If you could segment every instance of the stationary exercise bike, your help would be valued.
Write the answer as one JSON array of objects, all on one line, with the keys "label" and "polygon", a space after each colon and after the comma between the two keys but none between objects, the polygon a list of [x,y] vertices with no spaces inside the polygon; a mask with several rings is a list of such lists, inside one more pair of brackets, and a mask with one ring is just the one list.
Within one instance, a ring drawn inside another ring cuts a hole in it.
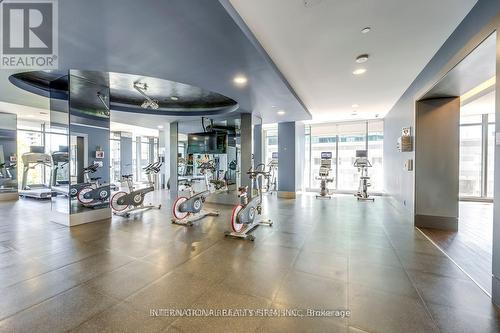
[{"label": "stationary exercise bike", "polygon": [[216,191],[211,190],[209,178],[209,172],[214,173],[215,171],[215,163],[211,160],[200,164],[199,168],[204,177],[205,191],[195,193],[193,188],[194,180],[184,181],[184,187],[189,189],[190,195],[189,197],[179,196],[174,202],[172,206],[172,211],[173,217],[170,221],[174,224],[192,226],[194,222],[199,220],[207,216],[219,216],[219,211],[208,211],[203,209],[206,198]]},{"label": "stationary exercise bike", "polygon": [[356,159],[353,165],[358,168],[358,172],[360,172],[360,177],[358,191],[355,195],[358,201],[374,201],[374,198],[370,197],[368,193],[368,189],[371,185],[370,181],[370,177],[368,175],[368,168],[372,167],[372,165],[369,161],[367,157],[367,150],[356,150]]},{"label": "stationary exercise bike", "polygon": [[260,219],[255,216],[257,215],[262,216],[262,188],[264,180],[270,174],[260,165],[255,168],[255,170],[250,169],[247,173],[249,175],[252,184],[256,181],[257,187],[258,195],[249,199],[248,186],[240,187],[238,196],[241,202],[233,208],[231,219],[231,227],[232,231],[226,231],[225,236],[247,239],[252,241],[256,240],[254,236],[249,233],[260,225],[272,226],[273,222],[269,219]]},{"label": "stationary exercise bike", "polygon": [[107,205],[107,201],[110,196],[110,184],[100,184],[99,181],[102,177],[90,177],[90,174],[96,173],[100,165],[96,164],[93,164],[83,169],[84,177],[84,183],[81,187],[77,189],[77,193],[76,196],[79,202],[84,206],[90,208],[96,208]]},{"label": "stationary exercise bike", "polygon": [[133,182],[133,175],[122,175],[122,179],[126,181],[129,191],[129,193],[121,191],[114,194],[111,200],[111,206],[114,214],[119,216],[130,217],[130,213],[138,210],[161,209],[161,205],[155,205],[151,204],[145,205],[144,202],[146,194],[155,191],[154,175],[160,172],[161,162],[156,162],[150,164],[143,169],[147,176],[149,186],[135,190]]},{"label": "stationary exercise bike", "polygon": [[324,198],[331,199],[330,191],[328,188],[328,184],[334,181],[334,177],[330,177],[330,173],[332,170],[332,152],[322,152],[321,155],[320,167],[319,172],[319,176],[315,179],[320,181],[320,194],[315,196],[318,198]]}]

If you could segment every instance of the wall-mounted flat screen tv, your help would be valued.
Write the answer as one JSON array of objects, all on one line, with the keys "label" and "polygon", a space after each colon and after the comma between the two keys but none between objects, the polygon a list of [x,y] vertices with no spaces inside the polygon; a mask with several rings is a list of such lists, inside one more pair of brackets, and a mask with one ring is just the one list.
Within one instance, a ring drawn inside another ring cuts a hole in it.
[{"label": "wall-mounted flat screen tv", "polygon": [[227,154],[228,137],[226,133],[210,132],[204,132],[202,133],[198,133],[188,134],[188,154]]}]

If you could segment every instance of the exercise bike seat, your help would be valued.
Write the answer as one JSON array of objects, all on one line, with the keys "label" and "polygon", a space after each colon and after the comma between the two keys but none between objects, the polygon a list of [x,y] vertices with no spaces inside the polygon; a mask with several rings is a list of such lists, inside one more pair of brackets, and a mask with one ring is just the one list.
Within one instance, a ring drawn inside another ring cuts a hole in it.
[{"label": "exercise bike seat", "polygon": [[102,177],[91,177],[90,180],[93,181],[97,181],[102,179]]}]

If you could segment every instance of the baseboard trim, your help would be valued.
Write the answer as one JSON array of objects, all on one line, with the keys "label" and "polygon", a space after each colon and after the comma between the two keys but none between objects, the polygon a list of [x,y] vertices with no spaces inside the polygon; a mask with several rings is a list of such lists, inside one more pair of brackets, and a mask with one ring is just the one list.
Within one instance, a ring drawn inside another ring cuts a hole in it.
[{"label": "baseboard trim", "polygon": [[296,197],[296,192],[278,191],[277,196],[280,198],[291,199],[295,199]]},{"label": "baseboard trim", "polygon": [[493,275],[492,278],[492,293],[491,298],[492,296],[492,302],[498,307],[500,307],[500,279]]},{"label": "baseboard trim", "polygon": [[428,215],[415,215],[415,226],[421,228],[430,228],[434,229],[445,230],[458,231],[458,218],[456,217],[431,216]]},{"label": "baseboard trim", "polygon": [[19,199],[19,195],[17,191],[16,192],[0,193],[0,201],[16,201]]}]

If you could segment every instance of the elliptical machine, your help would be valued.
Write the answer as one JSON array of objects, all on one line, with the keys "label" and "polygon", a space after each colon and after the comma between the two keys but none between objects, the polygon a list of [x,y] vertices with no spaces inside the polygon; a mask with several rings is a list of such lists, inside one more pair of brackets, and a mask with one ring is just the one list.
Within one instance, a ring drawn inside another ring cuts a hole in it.
[{"label": "elliptical machine", "polygon": [[192,226],[194,222],[199,220],[207,216],[219,216],[219,211],[207,211],[203,209],[204,202],[208,196],[216,191],[211,191],[211,189],[208,172],[215,173],[215,166],[214,161],[210,160],[200,164],[199,168],[204,177],[205,191],[200,192],[195,194],[193,187],[193,180],[185,181],[183,185],[189,189],[190,195],[189,197],[181,196],[177,197],[172,206],[172,211],[173,217],[170,221],[174,224]]},{"label": "elliptical machine", "polygon": [[271,161],[268,164],[268,172],[269,174],[267,178],[266,191],[267,192],[271,194],[273,193],[277,193],[277,178],[278,164],[278,160],[277,153],[273,153]]},{"label": "elliptical machine", "polygon": [[332,170],[332,152],[321,152],[321,162],[319,172],[319,176],[315,179],[320,181],[320,194],[315,196],[318,198],[324,198],[331,199],[330,191],[328,188],[328,184],[334,181],[334,177],[330,177],[330,173]]},{"label": "elliptical machine", "polygon": [[[99,165],[95,163],[83,169],[84,177],[84,182],[77,190],[76,196],[79,202],[84,206],[90,208],[99,208],[108,205],[108,200],[110,196],[111,192],[109,184],[100,184],[99,181],[102,177],[90,177],[90,175],[98,171]],[[73,187],[74,192],[75,187]]]},{"label": "elliptical machine", "polygon": [[269,175],[268,171],[265,171],[262,164],[255,168],[255,170],[250,169],[247,173],[249,175],[252,184],[256,181],[258,195],[249,199],[248,186],[240,187],[238,196],[241,202],[233,208],[231,218],[231,227],[232,231],[226,231],[225,236],[247,239],[252,241],[256,240],[254,236],[249,233],[260,225],[272,226],[273,222],[269,219],[256,219],[256,215],[262,216],[262,189],[265,178]]},{"label": "elliptical machine", "polygon": [[358,172],[360,172],[360,177],[358,191],[355,195],[358,201],[374,201],[375,199],[369,196],[368,191],[368,187],[371,187],[370,178],[368,175],[368,168],[372,167],[372,166],[368,159],[366,150],[356,150],[356,159],[353,165],[358,168]]},{"label": "elliptical machine", "polygon": [[130,217],[130,213],[138,210],[161,209],[161,205],[154,205],[152,204],[144,205],[145,195],[155,190],[154,174],[155,175],[160,172],[160,168],[162,164],[160,161],[150,164],[143,169],[147,175],[148,183],[147,187],[134,190],[133,175],[122,175],[122,179],[126,181],[129,191],[129,193],[121,191],[114,194],[111,200],[111,206],[115,215],[126,217]]}]

